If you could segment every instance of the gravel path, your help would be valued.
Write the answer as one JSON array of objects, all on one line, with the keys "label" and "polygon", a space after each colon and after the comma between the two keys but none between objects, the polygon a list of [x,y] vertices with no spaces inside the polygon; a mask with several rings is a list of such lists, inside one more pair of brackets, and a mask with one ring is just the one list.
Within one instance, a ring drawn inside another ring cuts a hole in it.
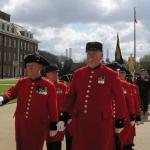
[{"label": "gravel path", "polygon": [[[0,150],[15,150],[15,139],[14,134],[15,136],[14,127],[14,120],[13,115],[15,110],[16,104],[8,104],[8,105],[1,107],[0,108]],[[137,126],[137,135],[135,139],[135,150],[150,150],[150,116],[146,117],[143,117],[144,121],[144,124]],[[65,145],[63,142],[63,150],[65,150]],[[46,150],[45,145],[43,150]]]}]

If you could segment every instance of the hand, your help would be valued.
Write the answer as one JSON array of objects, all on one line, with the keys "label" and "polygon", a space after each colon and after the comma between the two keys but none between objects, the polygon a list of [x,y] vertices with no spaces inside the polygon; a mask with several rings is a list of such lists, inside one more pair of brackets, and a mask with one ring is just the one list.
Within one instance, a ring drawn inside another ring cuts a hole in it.
[{"label": "hand", "polygon": [[58,131],[56,130],[50,130],[49,132],[49,136],[52,137],[56,135]]},{"label": "hand", "polygon": [[67,122],[68,126],[72,121],[72,119],[69,119]]},{"label": "hand", "polygon": [[4,100],[3,96],[0,96],[0,105],[1,107],[2,103]]},{"label": "hand", "polygon": [[60,131],[64,131],[66,127],[65,126],[65,122],[63,121],[59,121],[56,126],[57,126],[57,130]]},{"label": "hand", "polygon": [[115,133],[120,134],[122,132],[124,128],[115,128]]},{"label": "hand", "polygon": [[132,127],[133,126],[135,125],[135,121],[132,121],[130,122]]}]

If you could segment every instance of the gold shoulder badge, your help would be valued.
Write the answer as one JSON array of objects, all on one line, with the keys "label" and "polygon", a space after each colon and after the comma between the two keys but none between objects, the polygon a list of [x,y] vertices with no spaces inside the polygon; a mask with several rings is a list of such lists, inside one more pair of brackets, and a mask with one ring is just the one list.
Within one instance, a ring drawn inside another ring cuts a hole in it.
[{"label": "gold shoulder badge", "polygon": [[36,89],[36,93],[43,95],[47,95],[48,93],[48,88],[43,86],[37,86]]},{"label": "gold shoulder badge", "polygon": [[98,79],[98,84],[105,84],[105,76],[103,75],[101,76],[99,76]]}]

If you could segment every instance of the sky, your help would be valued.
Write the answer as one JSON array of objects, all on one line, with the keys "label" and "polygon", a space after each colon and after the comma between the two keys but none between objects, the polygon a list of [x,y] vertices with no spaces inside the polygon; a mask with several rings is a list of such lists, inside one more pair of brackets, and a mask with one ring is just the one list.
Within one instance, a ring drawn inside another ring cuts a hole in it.
[{"label": "sky", "polygon": [[75,61],[81,61],[86,58],[85,47],[87,42],[92,41],[98,41],[103,43],[104,59],[106,58],[106,51],[109,51],[109,59],[114,61],[117,38],[117,33],[119,33],[120,45],[123,58],[127,60],[130,55],[134,53],[134,8],[136,8],[136,17],[137,21],[136,28],[136,51],[137,61],[143,56],[150,53],[150,17],[149,13],[150,0],[73,0],[9,0],[0,0],[0,10],[5,12],[11,14],[11,21],[22,26],[26,28],[30,31],[34,33],[34,38],[40,41],[39,45],[39,49],[44,50],[56,55],[65,55],[66,49],[72,48],[72,59]]}]

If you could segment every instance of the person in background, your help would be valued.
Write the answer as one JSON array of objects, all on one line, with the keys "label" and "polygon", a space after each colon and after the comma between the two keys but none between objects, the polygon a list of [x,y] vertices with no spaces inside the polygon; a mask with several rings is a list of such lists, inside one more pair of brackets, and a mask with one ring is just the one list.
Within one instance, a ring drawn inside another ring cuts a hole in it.
[{"label": "person in background", "polygon": [[[12,87],[7,91],[0,95],[0,105],[4,105],[11,100],[17,98],[17,105],[16,110],[14,116],[15,116],[16,146],[16,150],[42,150],[45,138],[47,132],[47,128],[49,128],[50,134],[50,136],[54,136],[57,132],[57,126],[56,126],[58,119],[58,113],[56,99],[56,93],[55,86],[45,78],[41,77],[40,71],[42,67],[48,64],[47,60],[43,57],[37,54],[31,54],[26,56],[24,60],[26,72],[27,72],[27,77],[22,78],[18,81],[16,85]],[[49,116],[50,117],[49,122],[47,116]]]},{"label": "person in background", "polygon": [[112,111],[112,103],[113,97],[115,97],[116,105],[116,112],[115,129],[116,133],[120,133],[124,127],[124,120],[125,116],[124,112],[125,106],[125,102],[121,87],[120,81],[119,81],[117,73],[111,70],[101,63],[103,56],[103,52],[102,43],[98,42],[88,42],[86,45],[87,65],[78,69],[74,72],[72,82],[69,90],[66,97],[62,112],[60,114],[60,120],[57,125],[59,131],[64,130],[65,122],[70,118],[69,114],[72,114],[74,109],[76,111],[76,115],[74,123],[73,141],[72,146],[72,150],[114,150],[114,138],[113,131],[114,129]]},{"label": "person in background", "polygon": [[[141,103],[140,97],[139,88],[135,83],[135,81],[133,75],[129,74],[126,75],[126,80],[131,84],[134,101],[135,113],[135,121],[136,125],[138,125],[142,124],[141,120],[141,116],[140,101]],[[132,129],[132,130],[131,134],[132,133],[129,140],[130,140],[129,148],[132,150],[132,148],[134,145],[134,138],[136,135],[136,129],[135,124]]]},{"label": "person in background", "polygon": [[150,81],[146,75],[145,70],[146,69],[141,69],[139,74],[141,75],[137,78],[136,83],[139,87],[141,102],[141,108],[144,116],[145,115],[148,113],[148,106],[149,102],[148,99],[150,88]]},{"label": "person in background", "polygon": [[[135,101],[133,92],[133,88],[131,84],[130,83],[126,81],[126,76],[129,72],[125,67],[121,66],[120,65],[119,76],[120,77],[123,87],[123,93],[124,93],[127,104],[128,112],[129,116],[129,120],[130,124],[127,125],[126,130],[124,130],[124,136],[125,134],[127,135],[126,142],[125,142],[123,150],[132,150],[133,145],[134,146],[133,141],[135,134],[134,129],[135,131],[135,126],[136,114]],[[120,136],[121,138],[121,135]]]},{"label": "person in background", "polygon": [[[118,72],[118,76],[119,76],[122,87],[122,91],[124,95],[125,98],[126,108],[125,112],[126,116],[125,121],[125,125],[124,129],[121,133],[116,135],[116,150],[129,150],[129,146],[131,142],[130,139],[129,141],[131,134],[130,136],[132,129],[133,124],[134,126],[135,121],[135,117],[134,102],[132,93],[132,89],[129,83],[125,80],[126,74],[128,72],[126,68],[122,67],[121,65],[116,62],[115,62],[105,65],[108,67],[112,69],[117,72]],[[113,101],[114,119],[115,117],[115,112],[116,108],[115,101]]]},{"label": "person in background", "polygon": [[71,84],[72,78],[72,74],[66,74],[64,75],[60,78],[60,82],[61,80],[68,88],[69,89]]},{"label": "person in background", "polygon": [[[57,97],[58,109],[58,113],[60,113],[61,108],[62,110],[62,105],[64,101],[65,95],[66,89],[67,91],[67,86],[63,83],[58,80],[58,66],[55,64],[49,64],[45,69],[45,71],[47,79],[54,83],[56,89]],[[58,132],[55,136],[51,137],[50,137],[48,133],[47,137],[47,141],[46,142],[47,146],[47,150],[61,150],[62,145],[62,141],[64,138],[64,132]]]},{"label": "person in background", "polygon": [[[72,115],[72,119],[70,121],[72,122],[67,123],[65,131],[66,146],[66,150],[71,150],[73,137],[73,124],[74,120]],[[60,80],[67,86],[67,90],[69,90],[71,84],[72,78],[72,74],[65,74],[67,75],[63,75]]]}]

